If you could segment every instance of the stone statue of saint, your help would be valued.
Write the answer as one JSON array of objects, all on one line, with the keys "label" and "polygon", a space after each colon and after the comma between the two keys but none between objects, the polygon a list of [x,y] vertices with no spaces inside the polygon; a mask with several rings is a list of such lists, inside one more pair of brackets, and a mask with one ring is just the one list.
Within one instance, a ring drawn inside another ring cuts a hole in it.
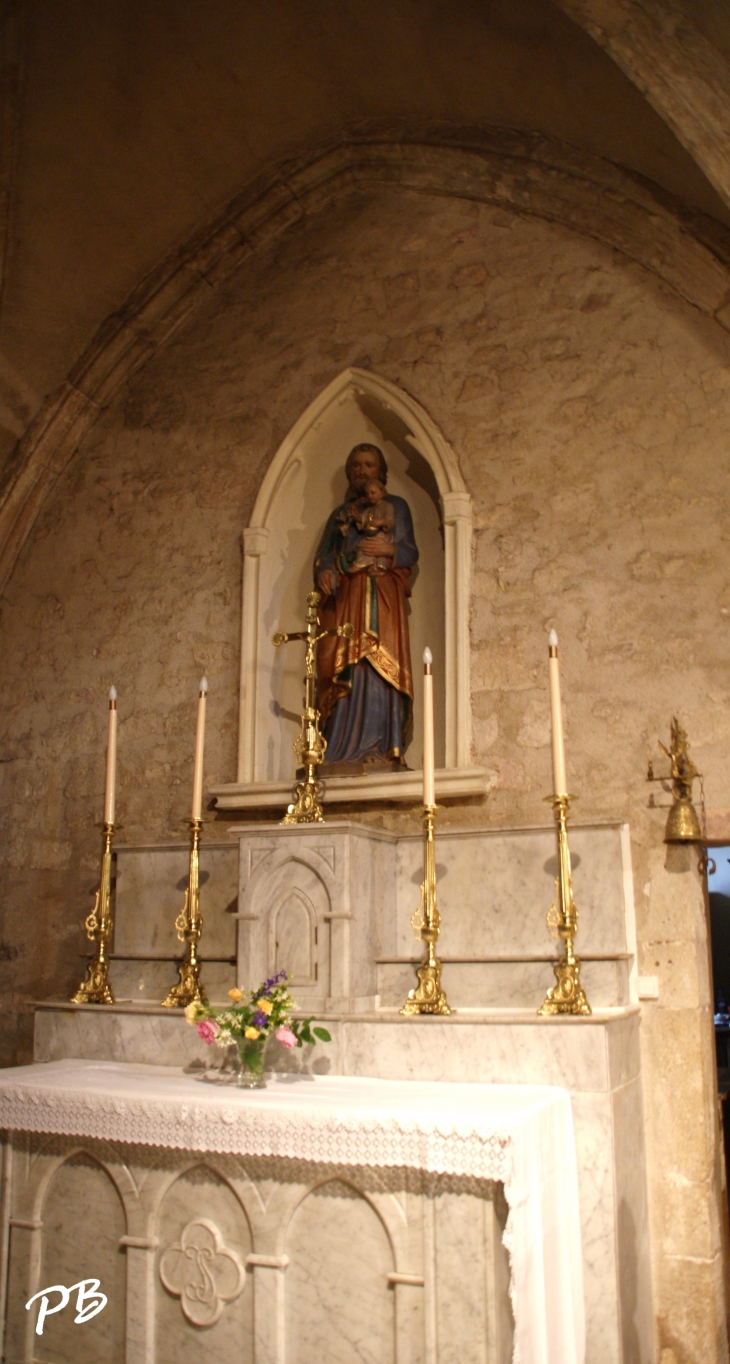
[{"label": "stone statue of saint", "polygon": [[403,498],[387,493],[387,464],[381,450],[373,444],[359,444],[350,452],[344,469],[349,483],[347,500],[331,513],[315,557],[314,580],[323,597],[320,616],[324,629],[350,621],[355,629],[351,638],[333,637],[322,639],[318,649],[318,691],[323,730],[328,744],[324,763],[404,766],[412,712],[413,687],[406,601],[411,571],[419,558],[409,506]]}]

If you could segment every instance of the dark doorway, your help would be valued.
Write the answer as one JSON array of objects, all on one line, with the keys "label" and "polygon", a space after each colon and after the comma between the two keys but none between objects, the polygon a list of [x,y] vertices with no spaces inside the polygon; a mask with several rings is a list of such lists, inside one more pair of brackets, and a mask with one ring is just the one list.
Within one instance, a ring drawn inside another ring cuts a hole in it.
[{"label": "dark doorway", "polygon": [[714,1009],[715,1037],[719,1092],[721,1101],[726,1173],[726,1192],[730,1187],[730,846],[717,846],[708,849],[709,862],[707,876],[709,896],[711,948],[714,996]]}]

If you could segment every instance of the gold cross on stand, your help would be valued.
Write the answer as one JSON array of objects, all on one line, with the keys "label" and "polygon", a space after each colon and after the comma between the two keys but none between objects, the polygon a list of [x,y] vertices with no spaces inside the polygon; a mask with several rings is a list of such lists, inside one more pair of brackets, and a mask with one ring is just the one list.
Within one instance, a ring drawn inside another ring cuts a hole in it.
[{"label": "gold cross on stand", "polygon": [[322,596],[316,589],[307,594],[306,630],[286,633],[277,631],[271,638],[276,648],[289,641],[306,640],[304,691],[304,709],[301,719],[301,729],[293,745],[296,758],[305,768],[304,779],[296,782],[293,788],[292,799],[282,823],[291,824],[323,822],[322,802],[325,784],[317,779],[317,769],[323,760],[327,745],[319,727],[320,715],[316,702],[316,667],[317,645],[326,636],[352,637],[355,628],[349,622],[331,629],[321,630],[318,615],[318,606]]}]

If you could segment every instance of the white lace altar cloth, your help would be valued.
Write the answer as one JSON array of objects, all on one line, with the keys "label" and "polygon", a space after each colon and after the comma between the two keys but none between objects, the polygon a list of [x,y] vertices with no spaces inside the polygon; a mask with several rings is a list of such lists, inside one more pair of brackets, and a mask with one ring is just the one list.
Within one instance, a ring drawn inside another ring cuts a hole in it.
[{"label": "white lace altar cloth", "polygon": [[202,1081],[175,1068],[77,1060],[67,1060],[0,1071],[0,1127],[196,1151],[287,1157],[319,1163],[384,1167],[410,1167],[437,1174],[462,1175],[503,1182],[509,1213],[504,1239],[510,1256],[512,1301],[515,1320],[514,1364],[583,1364],[585,1335],[577,1171],[570,1099],[566,1090],[545,1086],[501,1086],[326,1076],[272,1079],[264,1091],[247,1091]]}]

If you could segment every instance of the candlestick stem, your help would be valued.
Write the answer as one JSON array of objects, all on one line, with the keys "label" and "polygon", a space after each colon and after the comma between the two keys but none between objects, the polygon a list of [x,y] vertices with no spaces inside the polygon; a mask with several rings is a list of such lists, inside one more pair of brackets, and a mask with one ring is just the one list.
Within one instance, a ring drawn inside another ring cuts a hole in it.
[{"label": "candlestick stem", "polygon": [[109,968],[108,949],[113,933],[113,921],[111,907],[111,897],[112,841],[115,827],[113,822],[105,821],[103,825],[100,882],[96,895],[94,908],[84,921],[88,939],[97,943],[96,952],[87,969],[87,979],[80,984],[76,992],[71,998],[71,1002],[78,1004],[101,1004],[110,1005],[115,1003],[114,993],[108,978]]},{"label": "candlestick stem", "polygon": [[304,780],[297,780],[293,788],[292,798],[281,824],[318,823],[324,820],[322,805],[326,785],[318,779],[318,770],[324,759],[327,743],[320,729],[320,712],[317,705],[316,669],[317,665],[317,646],[322,639],[329,636],[351,638],[355,629],[350,622],[329,629],[321,630],[318,611],[321,595],[316,589],[307,594],[306,627],[305,631],[289,632],[277,631],[272,637],[272,642],[276,648],[287,642],[302,640],[306,642],[304,690],[304,709],[302,714],[300,731],[293,745],[295,757],[304,767]]},{"label": "candlestick stem", "polygon": [[190,819],[191,841],[189,864],[189,879],[183,907],[176,919],[175,924],[178,940],[187,943],[187,950],[184,958],[178,968],[180,978],[178,984],[174,985],[161,1003],[163,1008],[184,1007],[193,1002],[208,1004],[204,988],[200,981],[201,964],[197,955],[197,947],[202,933],[203,919],[200,913],[199,896],[199,853],[202,819]]},{"label": "candlestick stem", "polygon": [[432,1014],[449,1015],[453,1012],[448,1003],[446,995],[441,986],[441,964],[436,954],[435,948],[440,932],[441,917],[436,902],[435,822],[436,805],[431,804],[423,806],[424,851],[424,878],[421,888],[421,901],[410,922],[417,937],[426,944],[426,959],[416,972],[419,982],[418,986],[411,990],[405,1003],[400,1011],[402,1015]]},{"label": "candlestick stem", "polygon": [[555,819],[558,851],[558,874],[556,878],[556,898],[547,914],[547,923],[554,937],[563,939],[564,947],[563,956],[553,965],[557,984],[549,990],[542,1006],[537,1012],[541,1015],[572,1014],[590,1015],[592,1011],[580,981],[581,961],[574,955],[573,944],[578,928],[578,914],[573,896],[571,863],[568,838],[568,811],[571,799],[566,795],[557,794],[547,798],[552,805]]}]

